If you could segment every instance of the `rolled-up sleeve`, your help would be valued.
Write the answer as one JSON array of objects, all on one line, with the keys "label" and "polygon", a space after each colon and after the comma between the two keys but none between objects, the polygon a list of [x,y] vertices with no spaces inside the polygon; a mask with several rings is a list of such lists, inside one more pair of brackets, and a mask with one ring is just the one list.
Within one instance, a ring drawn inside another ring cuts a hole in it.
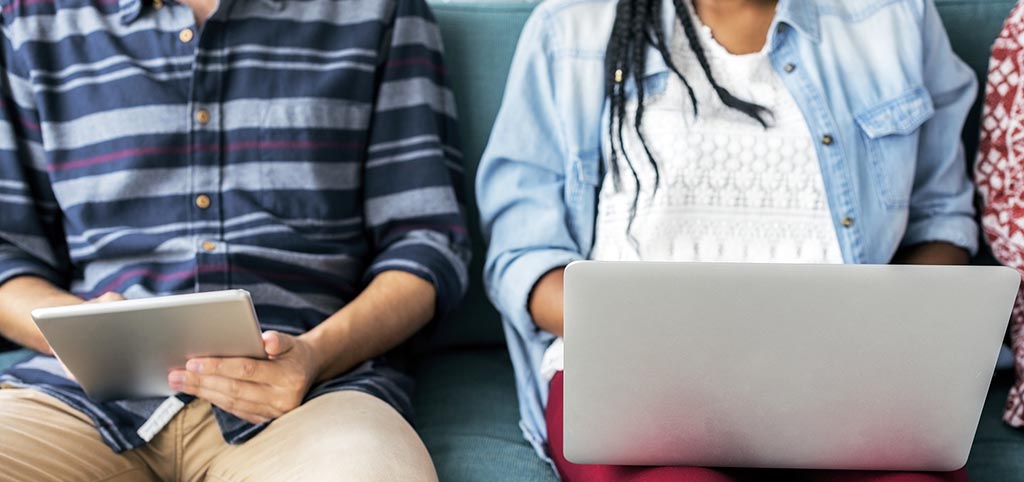
[{"label": "rolled-up sleeve", "polygon": [[447,84],[440,33],[426,4],[421,0],[399,0],[382,50],[364,176],[364,217],[374,253],[366,275],[368,281],[383,271],[396,270],[411,273],[432,283],[437,291],[436,316],[443,316],[458,304],[468,285],[469,239],[465,221],[461,156],[458,147],[454,98]]},{"label": "rolled-up sleeve", "polygon": [[910,205],[908,225],[902,244],[906,246],[930,242],[946,242],[963,248],[973,254],[977,252],[979,228],[975,220],[974,189],[968,177],[961,135],[965,120],[977,94],[977,81],[973,71],[956,56],[933,2],[926,0],[922,2],[925,85],[932,98],[935,108],[935,115],[921,127],[919,153]]},{"label": "rolled-up sleeve", "polygon": [[477,175],[476,189],[485,237],[490,241],[485,266],[485,279],[489,295],[510,324],[527,340],[538,336],[538,330],[528,312],[528,299],[535,284],[546,272],[585,257],[570,230],[565,195],[566,144],[564,130],[560,125],[552,76],[554,60],[547,54],[556,40],[543,12],[535,12],[524,28],[512,63],[503,101]]},{"label": "rolled-up sleeve", "polygon": [[61,213],[49,182],[43,151],[38,112],[35,108],[27,71],[16,63],[9,39],[4,34],[0,62],[0,181],[0,285],[16,277],[28,275],[46,279],[58,286],[67,286],[70,263],[63,234]]}]

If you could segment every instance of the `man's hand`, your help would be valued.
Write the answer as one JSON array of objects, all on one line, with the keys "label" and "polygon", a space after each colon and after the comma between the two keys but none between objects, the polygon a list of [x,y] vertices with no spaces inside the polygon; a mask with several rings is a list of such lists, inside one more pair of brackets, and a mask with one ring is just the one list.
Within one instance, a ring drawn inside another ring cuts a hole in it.
[{"label": "man's hand", "polygon": [[174,390],[204,399],[216,406],[250,423],[259,424],[273,420],[299,407],[318,374],[319,364],[309,343],[303,339],[272,331],[263,334],[263,344],[269,360],[261,360],[246,358],[200,358],[189,360],[185,370],[173,370],[168,376],[169,385]]}]

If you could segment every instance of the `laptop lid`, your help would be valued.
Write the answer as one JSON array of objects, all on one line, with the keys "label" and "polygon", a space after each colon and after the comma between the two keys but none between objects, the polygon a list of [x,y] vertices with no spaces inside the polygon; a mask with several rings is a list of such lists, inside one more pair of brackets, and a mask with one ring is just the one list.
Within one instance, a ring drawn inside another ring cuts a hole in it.
[{"label": "laptop lid", "polygon": [[1016,271],[1000,267],[973,267],[602,262],[583,261],[568,266],[565,277],[564,453],[574,463],[630,465],[678,465],[779,468],[948,471],[965,465],[1020,280]]}]

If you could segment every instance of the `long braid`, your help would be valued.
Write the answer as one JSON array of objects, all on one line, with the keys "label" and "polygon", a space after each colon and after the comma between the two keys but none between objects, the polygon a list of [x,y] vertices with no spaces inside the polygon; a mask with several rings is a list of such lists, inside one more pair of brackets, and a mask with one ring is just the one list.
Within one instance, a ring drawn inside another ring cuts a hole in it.
[{"label": "long braid", "polygon": [[[627,237],[639,253],[639,244],[631,232],[637,213],[642,182],[623,143],[627,101],[626,82],[633,81],[637,104],[633,125],[640,143],[654,170],[655,176],[655,194],[660,184],[660,170],[641,129],[644,112],[646,56],[646,48],[651,45],[660,54],[666,65],[683,83],[687,90],[696,116],[698,112],[698,101],[690,83],[673,62],[661,21],[662,0],[618,0],[615,20],[606,50],[605,61],[605,96],[609,103],[609,111],[607,131],[610,147],[608,151],[609,167],[616,190],[621,190],[621,175],[619,171],[619,157],[625,160],[633,178],[636,188],[627,226]],[[714,78],[704,50],[696,34],[696,29],[685,0],[672,0],[690,45],[706,77],[718,96],[725,105],[746,114],[766,127],[772,112],[761,106],[740,100],[718,84]]]},{"label": "long braid", "polygon": [[[616,125],[622,121],[617,114],[619,105],[624,97],[624,79],[626,67],[623,57],[629,40],[627,30],[624,25],[630,16],[632,0],[619,0],[616,11],[616,19],[606,51],[605,66],[605,94],[610,103],[608,129],[608,136],[609,140],[616,138]],[[621,189],[621,178],[618,167],[618,157],[617,148],[612,141],[612,145],[609,153],[610,168],[616,189]]]},{"label": "long braid", "polygon": [[[642,116],[642,110],[644,95],[643,79],[645,60],[645,44],[642,40],[644,27],[645,5],[637,5],[641,3],[648,3],[650,0],[630,0],[630,4],[628,21],[625,25],[629,28],[628,37],[631,41],[625,55],[624,64],[628,65],[628,71],[631,72],[637,95],[637,116]],[[635,188],[627,225],[627,235],[634,247],[639,253],[639,243],[632,233],[632,229],[637,213],[641,188],[639,175],[626,149],[623,135],[626,113],[625,89],[620,89],[621,98],[618,102],[618,124],[617,129],[618,145],[634,179]],[[657,174],[657,166],[645,142],[640,140],[651,164],[655,166],[655,171]],[[642,138],[642,134],[639,128],[640,124],[635,121],[634,125],[637,133]]]},{"label": "long braid", "polygon": [[[643,133],[641,127],[644,110],[645,89],[643,79],[646,69],[646,51],[647,43],[642,41],[635,41],[633,44],[631,69],[637,94],[637,105],[634,120],[634,129],[654,171],[655,179],[654,192],[655,194],[660,184],[660,169],[649,149]],[[635,15],[632,24],[631,37],[644,39],[651,16],[652,5],[656,0],[646,0],[644,5],[639,6],[642,10]],[[639,195],[639,186],[636,194]]]},{"label": "long braid", "polygon": [[768,120],[771,116],[771,111],[762,106],[738,99],[727,90],[719,85],[714,77],[704,49],[699,40],[696,27],[691,16],[689,8],[685,3],[686,0],[674,0],[677,16],[680,21],[691,48],[697,59],[709,82],[722,102],[727,106],[744,113],[756,120],[764,127],[768,128]]},{"label": "long braid", "polygon": [[688,80],[678,69],[671,58],[671,54],[666,41],[661,19],[661,14],[662,0],[651,0],[647,21],[648,25],[647,42],[654,46],[656,50],[660,55],[668,68],[681,80],[688,93],[694,113],[695,118],[698,114],[698,103],[695,92]]}]

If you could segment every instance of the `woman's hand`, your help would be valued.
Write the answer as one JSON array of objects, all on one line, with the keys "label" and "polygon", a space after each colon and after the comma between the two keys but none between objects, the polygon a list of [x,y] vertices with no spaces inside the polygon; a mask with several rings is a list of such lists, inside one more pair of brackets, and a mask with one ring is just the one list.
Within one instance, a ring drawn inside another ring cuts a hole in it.
[{"label": "woman's hand", "polygon": [[261,360],[246,358],[198,358],[187,361],[186,370],[172,370],[168,376],[169,385],[174,390],[198,397],[250,423],[259,424],[271,421],[300,406],[318,374],[319,366],[312,348],[304,339],[272,331],[263,334],[264,347],[269,359]]}]

